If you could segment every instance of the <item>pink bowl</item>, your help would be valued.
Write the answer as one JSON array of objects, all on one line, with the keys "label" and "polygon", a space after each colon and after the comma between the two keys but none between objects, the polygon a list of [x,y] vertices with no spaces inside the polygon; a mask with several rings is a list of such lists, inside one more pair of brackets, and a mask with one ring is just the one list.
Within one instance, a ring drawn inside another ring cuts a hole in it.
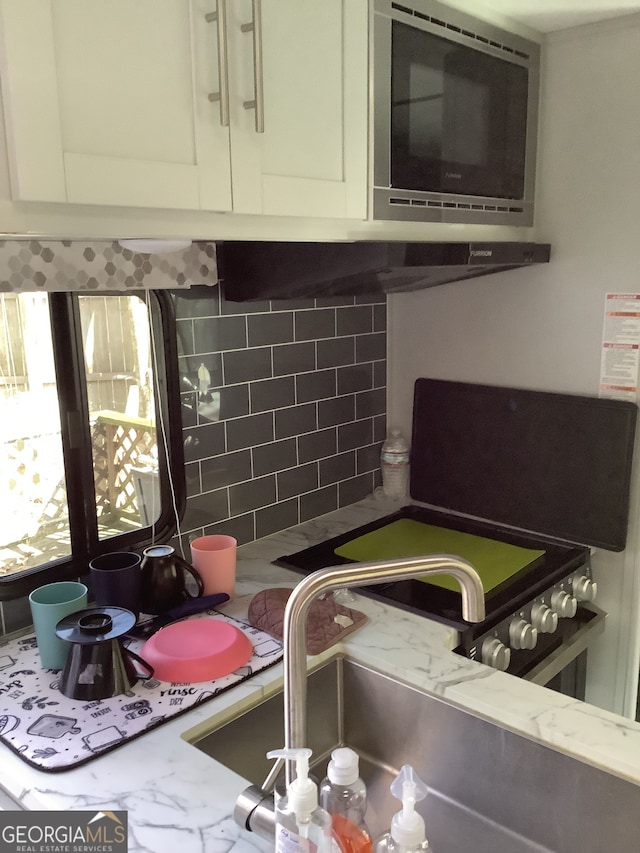
[{"label": "pink bowl", "polygon": [[253,650],[252,642],[241,630],[223,621],[205,618],[200,618],[173,623],[161,629],[146,641],[140,654],[154,669],[154,676],[162,681],[188,683],[208,681],[230,674],[250,660]]}]

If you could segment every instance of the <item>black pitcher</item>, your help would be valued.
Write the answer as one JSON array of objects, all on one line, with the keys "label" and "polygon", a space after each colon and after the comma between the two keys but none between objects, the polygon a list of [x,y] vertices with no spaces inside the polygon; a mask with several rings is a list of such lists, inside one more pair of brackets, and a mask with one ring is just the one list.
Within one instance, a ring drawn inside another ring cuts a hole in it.
[{"label": "black pitcher", "polygon": [[143,680],[153,677],[153,667],[130,650],[123,647],[118,638],[127,633],[135,624],[136,618],[132,611],[117,607],[95,607],[73,613],[61,620],[56,627],[57,636],[71,644],[66,664],[59,681],[59,689],[65,696],[85,701],[103,699],[127,693],[139,678]]},{"label": "black pitcher", "polygon": [[[168,545],[156,545],[144,549],[141,567],[142,574],[141,611],[150,614],[160,614],[180,604],[188,599],[202,596],[204,589],[203,581],[197,571],[188,563],[175,554],[174,548]],[[198,590],[194,593],[188,589],[187,582],[190,575]]]}]

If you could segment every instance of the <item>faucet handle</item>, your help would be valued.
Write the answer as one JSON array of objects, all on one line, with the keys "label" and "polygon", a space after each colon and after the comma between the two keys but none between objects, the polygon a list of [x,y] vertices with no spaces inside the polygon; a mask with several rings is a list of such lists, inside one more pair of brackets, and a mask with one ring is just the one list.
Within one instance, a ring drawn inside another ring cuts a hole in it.
[{"label": "faucet handle", "polygon": [[261,790],[267,793],[270,793],[274,789],[276,781],[283,767],[285,760],[283,757],[277,757],[270,771],[261,786]]}]

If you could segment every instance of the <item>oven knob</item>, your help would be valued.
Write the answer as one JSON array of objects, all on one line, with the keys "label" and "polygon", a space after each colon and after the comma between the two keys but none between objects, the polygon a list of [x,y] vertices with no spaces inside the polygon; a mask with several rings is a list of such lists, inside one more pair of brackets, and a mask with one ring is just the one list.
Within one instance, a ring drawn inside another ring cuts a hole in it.
[{"label": "oven knob", "polygon": [[525,620],[521,618],[514,618],[509,625],[509,635],[511,647],[515,649],[534,649],[537,643],[537,630]]},{"label": "oven knob", "polygon": [[573,618],[577,610],[577,603],[576,599],[563,590],[555,590],[551,596],[551,607],[560,618]]},{"label": "oven knob", "polygon": [[492,638],[489,637],[484,640],[481,650],[481,657],[483,663],[499,670],[503,671],[507,670],[510,662],[511,652],[510,648],[503,643],[496,637]]},{"label": "oven knob", "polygon": [[572,584],[573,594],[577,601],[594,601],[597,593],[597,583],[585,576],[576,574],[572,578]]},{"label": "oven knob", "polygon": [[553,633],[557,629],[558,623],[558,615],[548,606],[539,602],[532,604],[531,613],[531,621],[534,627],[541,633]]}]

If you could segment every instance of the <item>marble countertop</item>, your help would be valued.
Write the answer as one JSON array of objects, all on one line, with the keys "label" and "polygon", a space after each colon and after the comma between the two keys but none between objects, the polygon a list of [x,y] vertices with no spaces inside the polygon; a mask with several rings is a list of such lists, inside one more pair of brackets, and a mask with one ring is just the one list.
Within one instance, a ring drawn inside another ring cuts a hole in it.
[{"label": "marble countertop", "polygon": [[[0,785],[22,808],[50,810],[127,810],[129,826],[130,853],[161,853],[172,850],[188,853],[252,853],[270,849],[269,845],[234,824],[232,813],[236,798],[248,782],[188,743],[183,733],[242,704],[248,706],[282,679],[282,663],[244,682],[215,699],[78,768],[57,774],[35,770],[0,744]],[[342,652],[359,661],[415,685],[516,732],[563,751],[628,780],[640,783],[640,725],[607,712],[501,673],[450,652],[456,643],[456,632],[447,626],[358,595],[354,607],[366,613],[370,621],[339,645],[312,659],[313,664]],[[373,496],[361,503],[239,548],[237,597],[223,608],[232,615],[245,615],[252,595],[268,586],[295,586],[301,576],[271,564],[271,560],[359,526],[398,508]]]}]

